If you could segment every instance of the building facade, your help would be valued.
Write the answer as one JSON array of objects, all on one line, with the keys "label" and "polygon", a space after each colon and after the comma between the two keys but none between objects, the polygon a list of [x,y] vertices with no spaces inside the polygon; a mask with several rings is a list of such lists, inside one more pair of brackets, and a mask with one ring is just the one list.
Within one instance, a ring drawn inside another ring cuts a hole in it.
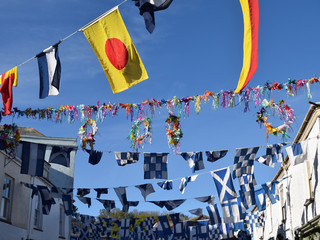
[{"label": "building facade", "polygon": [[[42,202],[40,198],[40,193],[31,198],[32,190],[26,187],[23,183],[50,187],[69,188],[73,188],[73,183],[75,156],[77,149],[77,139],[47,137],[33,129],[21,127],[19,128],[21,135],[21,142],[27,142],[46,145],[43,177],[33,177],[29,175],[20,173],[21,168],[22,148],[22,143],[18,146],[16,157],[12,158],[3,151],[0,151],[0,195],[1,199],[0,206],[0,223],[1,239],[20,240],[32,239],[36,240],[45,239],[49,240],[66,239],[70,239],[71,217],[65,215],[64,207],[61,199],[55,198],[56,204],[52,205],[49,215],[44,215],[42,211]],[[48,162],[52,146],[58,146],[72,148],[70,155],[70,167],[66,167],[58,164]]]},{"label": "building facade", "polygon": [[300,155],[302,159],[298,165],[294,158],[287,155],[279,170],[273,180],[279,180],[278,189],[279,198],[275,204],[271,204],[270,200],[266,198],[266,210],[264,211],[265,221],[264,228],[259,228],[254,231],[254,239],[266,239],[270,240],[283,239],[320,239],[320,192],[319,175],[320,171],[319,158],[320,146],[319,142],[320,134],[320,105],[315,105],[311,106],[297,135],[292,144],[302,143],[306,144],[306,151]]}]

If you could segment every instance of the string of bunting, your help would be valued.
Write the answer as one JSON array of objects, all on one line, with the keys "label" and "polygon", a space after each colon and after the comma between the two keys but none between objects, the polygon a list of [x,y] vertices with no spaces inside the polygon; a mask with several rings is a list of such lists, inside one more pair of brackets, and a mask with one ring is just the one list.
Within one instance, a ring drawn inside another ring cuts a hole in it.
[{"label": "string of bunting", "polygon": [[[207,103],[211,98],[213,109],[217,109],[221,106],[224,108],[232,108],[244,103],[244,112],[249,111],[249,103],[254,101],[255,107],[261,107],[260,112],[257,113],[257,122],[264,124],[269,133],[285,135],[283,129],[277,130],[269,124],[265,117],[273,113],[268,113],[268,109],[271,112],[275,111],[278,115],[280,119],[285,121],[285,126],[289,126],[295,119],[292,108],[290,108],[282,99],[278,104],[272,100],[261,99],[265,96],[270,97],[274,91],[286,90],[287,96],[293,96],[305,87],[308,93],[308,98],[312,99],[310,88],[310,84],[319,83],[319,78],[315,77],[310,79],[293,80],[289,79],[286,83],[267,83],[264,85],[251,88],[247,86],[240,94],[235,94],[234,91],[222,91],[215,93],[207,91],[202,95],[199,95],[180,98],[174,97],[172,99],[159,101],[154,99],[144,101],[140,103],[105,103],[101,105],[98,100],[97,105],[63,105],[59,108],[53,108],[49,107],[42,109],[35,109],[29,108],[22,110],[14,107],[11,116],[23,117],[42,120],[43,119],[51,120],[58,122],[65,120],[69,123],[73,123],[76,120],[84,121],[89,118],[90,120],[95,115],[97,122],[103,122],[106,117],[113,117],[118,115],[120,109],[124,109],[127,117],[134,121],[136,115],[137,119],[149,116],[154,116],[156,109],[160,110],[165,105],[171,114],[176,110],[176,115],[185,117],[190,115],[190,103],[194,103],[196,114],[200,112],[202,102]],[[237,105],[236,103],[236,96],[239,98]]]}]

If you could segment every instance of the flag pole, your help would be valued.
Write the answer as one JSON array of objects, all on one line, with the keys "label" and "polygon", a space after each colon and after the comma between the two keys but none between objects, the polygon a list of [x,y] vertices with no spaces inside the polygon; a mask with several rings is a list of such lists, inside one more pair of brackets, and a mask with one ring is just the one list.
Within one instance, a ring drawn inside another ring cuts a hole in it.
[{"label": "flag pole", "polygon": [[[31,223],[32,207],[33,203],[32,198],[32,193],[33,189],[30,189],[29,204],[28,218],[28,222],[27,226],[28,226],[27,232],[27,236],[26,240],[29,240],[30,234]],[[31,176],[32,185],[34,185],[35,179],[35,177],[33,176]]]},{"label": "flag pole", "polygon": [[97,22],[104,17],[108,15],[118,8],[121,5],[127,1],[128,0],[125,0],[123,1],[119,4],[109,10],[98,17],[87,24],[78,30],[77,32],[82,31],[91,26]]}]

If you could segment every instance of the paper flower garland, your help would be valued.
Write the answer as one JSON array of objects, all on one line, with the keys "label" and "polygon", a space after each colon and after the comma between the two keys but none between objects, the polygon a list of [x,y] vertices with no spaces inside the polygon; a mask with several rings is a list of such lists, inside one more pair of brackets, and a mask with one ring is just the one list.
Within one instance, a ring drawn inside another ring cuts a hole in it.
[{"label": "paper flower garland", "polygon": [[[88,143],[92,151],[94,150],[93,147],[93,145],[95,141],[95,134],[97,133],[98,129],[98,128],[95,121],[90,118],[87,118],[84,123],[80,128],[78,134],[79,138],[80,136],[81,144],[81,149],[85,151]],[[91,127],[91,129],[88,133],[87,126],[90,125]]]},{"label": "paper flower garland", "polygon": [[166,120],[167,126],[166,130],[167,130],[168,143],[170,147],[171,144],[175,153],[178,153],[179,151],[179,145],[180,141],[183,136],[183,134],[180,127],[180,122],[179,119],[181,118],[171,114],[170,115]]},{"label": "paper flower garland", "polygon": [[[137,151],[140,147],[143,148],[144,146],[143,144],[148,138],[149,140],[150,145],[152,140],[151,125],[151,119],[147,117],[143,117],[145,118],[139,118],[135,121],[133,126],[131,128],[128,138],[131,142],[131,147]],[[140,134],[140,127],[142,123],[144,126],[144,133],[142,134]]]},{"label": "paper flower garland", "polygon": [[0,139],[3,144],[3,147],[6,153],[11,156],[14,157],[20,140],[20,133],[17,125],[15,124],[10,125],[4,124],[2,130],[0,130]]}]

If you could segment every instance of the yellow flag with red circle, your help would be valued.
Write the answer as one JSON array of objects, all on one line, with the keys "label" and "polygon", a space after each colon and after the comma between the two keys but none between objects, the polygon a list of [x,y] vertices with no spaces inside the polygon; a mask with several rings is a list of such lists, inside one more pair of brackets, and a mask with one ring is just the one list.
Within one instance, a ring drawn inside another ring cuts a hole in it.
[{"label": "yellow flag with red circle", "polygon": [[113,93],[117,93],[125,90],[148,78],[148,76],[144,66],[135,47],[123,21],[118,8],[112,9],[110,13],[98,21],[84,29],[83,32],[93,49],[107,77],[112,89]]}]

